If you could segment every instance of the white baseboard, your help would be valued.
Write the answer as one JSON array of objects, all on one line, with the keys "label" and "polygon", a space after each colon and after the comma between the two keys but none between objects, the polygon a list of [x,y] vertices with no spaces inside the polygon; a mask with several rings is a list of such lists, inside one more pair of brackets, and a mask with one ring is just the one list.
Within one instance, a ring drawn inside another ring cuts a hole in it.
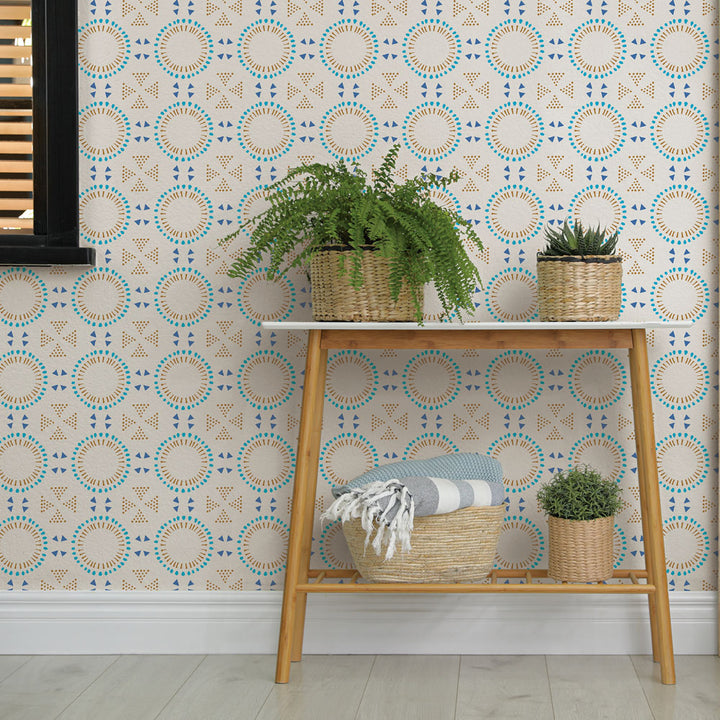
[{"label": "white baseboard", "polygon": [[[640,654],[650,652],[647,600],[644,596],[540,595],[396,595],[378,596],[358,595],[338,597],[309,596],[305,648],[307,653],[362,654]],[[14,592],[0,593],[0,654],[38,654],[275,653],[281,602],[280,592]],[[675,654],[717,654],[717,592],[679,592],[670,594]]]}]

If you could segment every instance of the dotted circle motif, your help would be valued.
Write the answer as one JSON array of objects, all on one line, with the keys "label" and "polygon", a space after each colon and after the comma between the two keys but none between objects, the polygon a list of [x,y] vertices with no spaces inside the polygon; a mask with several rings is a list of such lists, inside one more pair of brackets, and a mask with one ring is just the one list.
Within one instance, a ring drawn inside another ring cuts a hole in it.
[{"label": "dotted circle motif", "polygon": [[162,525],[156,535],[154,542],[155,555],[162,568],[175,575],[184,577],[192,575],[200,571],[210,562],[213,549],[213,538],[211,532],[205,524],[193,517],[182,515],[171,519]]},{"label": "dotted circle motif", "polygon": [[664,240],[673,244],[687,244],[699,239],[708,227],[710,218],[710,210],[708,202],[698,190],[687,185],[677,185],[669,187],[659,193],[653,202],[651,209],[652,226],[661,235]]},{"label": "dotted circle motif", "polygon": [[458,116],[453,109],[444,103],[428,101],[413,109],[408,113],[403,123],[402,132],[403,142],[410,152],[421,160],[434,162],[442,160],[447,157],[456,150],[459,144],[461,135],[461,124]]},{"label": "dotted circle motif", "polygon": [[260,268],[247,275],[240,280],[237,297],[239,310],[253,325],[260,326],[263,321],[281,321],[289,318],[294,309],[296,300],[296,293],[294,285],[287,276],[276,276],[270,281],[266,268]]},{"label": "dotted circle motif", "polygon": [[238,43],[238,55],[244,68],[255,77],[261,79],[269,79],[274,78],[285,72],[292,64],[295,58],[296,46],[295,40],[292,34],[286,26],[274,19],[268,18],[263,18],[252,23],[245,28],[241,34]]},{"label": "dotted circle motif", "polygon": [[354,564],[346,543],[342,529],[342,524],[339,520],[326,525],[320,534],[319,541],[319,549],[320,557],[327,567],[334,569],[352,569]]},{"label": "dotted circle motif", "polygon": [[503,468],[503,482],[507,493],[514,493],[525,492],[531,487],[537,484],[541,477],[545,466],[544,454],[539,444],[528,435],[515,432],[503,435],[493,442],[488,449],[488,454],[500,462]]},{"label": "dotted circle motif", "polygon": [[242,363],[238,371],[239,387],[242,397],[256,409],[265,411],[275,409],[287,401],[294,391],[296,383],[296,374],[293,365],[283,356],[273,350],[261,350],[247,357]]},{"label": "dotted circle motif", "polygon": [[184,79],[194,77],[207,68],[211,61],[213,53],[213,42],[212,37],[206,29],[196,21],[182,18],[175,21],[162,28],[156,37],[154,48],[157,64],[166,72],[175,78]]},{"label": "dotted circle motif", "polygon": [[130,382],[130,372],[127,363],[114,352],[103,350],[97,350],[86,355],[77,362],[73,370],[71,379],[73,391],[78,399],[88,407],[94,410],[106,410],[119,404],[126,396],[129,390]]},{"label": "dotted circle motif", "polygon": [[272,492],[288,484],[292,478],[295,466],[295,452],[293,448],[284,438],[277,434],[265,432],[252,436],[242,445],[238,454],[238,471],[242,479],[255,491],[261,493],[267,493]]},{"label": "dotted circle motif", "polygon": [[9,517],[0,524],[0,571],[11,576],[24,576],[32,572],[41,566],[47,557],[47,535],[40,525],[29,517],[18,515]]},{"label": "dotted circle motif", "polygon": [[320,58],[324,66],[330,70],[336,77],[350,79],[365,75],[375,64],[378,53],[378,40],[376,35],[367,24],[355,18],[339,20],[325,30],[320,41]]},{"label": "dotted circle motif", "polygon": [[441,455],[445,455],[460,452],[459,447],[447,436],[443,434],[435,432],[427,432],[420,435],[409,443],[406,447],[403,453],[403,460],[416,460],[432,458]]},{"label": "dotted circle motif", "polygon": [[268,514],[257,518],[245,525],[239,534],[238,547],[239,556],[253,574],[263,577],[270,577],[276,575],[284,570],[287,559],[287,546],[289,535],[289,526],[284,522]]},{"label": "dotted circle motif", "polygon": [[79,120],[79,145],[81,153],[90,160],[101,162],[106,162],[116,158],[127,148],[130,138],[130,123],[126,114],[116,105],[108,102],[98,101],[87,106],[80,111]]},{"label": "dotted circle motif", "polygon": [[83,486],[94,492],[108,492],[116,488],[126,480],[130,471],[130,454],[126,445],[114,435],[107,433],[94,433],[79,442],[73,451],[72,458],[72,466],[73,474]]},{"label": "dotted circle motif", "polygon": [[287,153],[294,143],[296,134],[295,121],[291,114],[284,108],[275,102],[264,101],[254,104],[245,110],[238,121],[238,138],[241,146],[254,160],[270,162],[277,159]]},{"label": "dotted circle motif", "polygon": [[330,357],[327,366],[326,397],[336,408],[344,410],[356,410],[368,404],[375,396],[377,391],[379,375],[375,364],[371,362],[367,355],[356,350],[343,350]]},{"label": "dotted circle motif", "polygon": [[118,241],[126,232],[130,223],[130,205],[124,195],[114,187],[100,184],[92,186],[84,190],[80,195],[79,199],[80,219],[79,223],[82,238],[92,244],[103,245]]},{"label": "dotted circle motif", "polygon": [[39,484],[44,479],[47,469],[47,454],[41,443],[32,436],[24,433],[12,433],[0,439],[0,485],[6,492],[15,493],[22,493]]},{"label": "dotted circle motif", "polygon": [[568,41],[569,51],[569,57],[574,67],[586,77],[597,79],[604,78],[616,72],[622,65],[625,59],[627,45],[624,35],[615,25],[604,19],[593,19],[584,23],[574,30]]},{"label": "dotted circle motif", "polygon": [[192,351],[175,351],[161,360],[156,369],[154,383],[156,392],[161,399],[173,408],[180,410],[188,410],[206,401],[212,391],[213,383],[213,372],[209,363],[200,355]]},{"label": "dotted circle motif", "polygon": [[213,208],[209,198],[201,189],[184,184],[173,187],[163,193],[157,201],[155,209],[155,223],[162,236],[171,242],[181,245],[190,244],[204,237],[209,231],[212,224],[213,214]]},{"label": "dotted circle motif", "polygon": [[23,350],[17,350],[6,353],[0,357],[0,404],[11,410],[25,410],[38,402],[44,395],[47,389],[47,371],[43,363],[33,354]]},{"label": "dotted circle motif", "polygon": [[624,118],[618,110],[607,103],[598,101],[588,103],[577,110],[569,120],[569,137],[572,147],[585,159],[591,161],[605,161],[620,151],[624,145],[627,133],[627,126]]},{"label": "dotted circle motif", "polygon": [[704,445],[694,436],[687,433],[673,433],[660,440],[657,444],[658,474],[661,485],[670,492],[687,492],[701,485],[707,478],[710,471],[710,454]]},{"label": "dotted circle motif", "polygon": [[651,124],[651,135],[654,147],[667,159],[674,161],[686,161],[696,156],[706,148],[710,135],[710,124],[707,118],[697,106],[685,101],[671,103],[660,109],[655,115]]},{"label": "dotted circle motif", "polygon": [[710,552],[710,538],[708,532],[696,519],[686,516],[677,515],[666,519],[663,523],[663,528],[667,559],[666,564],[668,575],[681,577],[689,575],[701,568],[709,558]]},{"label": "dotted circle motif", "polygon": [[545,218],[545,211],[543,203],[538,194],[529,188],[521,185],[511,184],[500,189],[493,193],[487,203],[485,216],[488,227],[497,238],[508,245],[519,245],[538,235],[543,225]]},{"label": "dotted circle motif", "polygon": [[335,158],[350,161],[357,161],[372,151],[377,143],[379,124],[373,113],[366,106],[354,101],[344,101],[327,110],[320,123],[320,134],[323,147]]},{"label": "dotted circle motif", "polygon": [[485,381],[486,390],[495,402],[507,410],[520,410],[534,402],[539,398],[544,386],[544,372],[539,362],[526,352],[518,350],[511,350],[500,354],[493,359],[486,372]]},{"label": "dotted circle motif", "polygon": [[485,293],[485,300],[486,308],[493,318],[501,322],[528,321],[536,319],[538,315],[537,294],[537,277],[530,271],[523,268],[507,268],[494,276],[488,281]]},{"label": "dotted circle motif", "polygon": [[534,26],[525,20],[513,18],[498,25],[491,30],[485,43],[486,57],[490,65],[502,76],[511,79],[516,79],[524,77],[536,70],[541,64],[544,52],[544,42],[542,36]]},{"label": "dotted circle motif", "polygon": [[568,379],[569,390],[574,398],[586,408],[593,410],[604,410],[616,403],[623,395],[627,387],[627,373],[623,364],[612,354],[604,350],[592,350],[580,356],[570,367]]},{"label": "dotted circle motif", "polygon": [[157,146],[169,157],[175,161],[187,161],[196,159],[207,151],[211,145],[214,133],[212,120],[209,114],[198,104],[183,101],[175,103],[160,113],[155,123],[154,136]]},{"label": "dotted circle motif", "polygon": [[379,456],[377,450],[368,439],[357,433],[346,432],[339,434],[327,441],[321,449],[319,471],[324,480],[332,485],[343,485],[355,477],[379,465]]},{"label": "dotted circle motif", "polygon": [[433,19],[425,19],[411,27],[404,36],[402,46],[403,58],[410,69],[417,75],[424,79],[433,79],[438,78],[450,72],[456,67],[461,56],[461,42],[459,34],[446,21]]},{"label": "dotted circle motif", "polygon": [[584,436],[575,442],[568,456],[568,462],[571,467],[588,465],[598,470],[604,478],[612,479],[618,482],[622,481],[627,465],[627,455],[625,449],[614,437],[602,432],[595,432]]},{"label": "dotted circle motif", "polygon": [[23,327],[32,323],[43,315],[46,309],[48,296],[46,284],[33,270],[23,267],[5,269],[0,275],[0,322],[6,325],[17,327]]},{"label": "dotted circle motif", "polygon": [[677,410],[686,410],[700,403],[707,394],[710,383],[710,373],[709,369],[703,360],[695,354],[686,350],[676,350],[665,354],[656,361],[651,370],[651,385],[654,396],[665,406]]},{"label": "dotted circle motif", "polygon": [[72,554],[75,561],[85,572],[92,576],[107,576],[121,569],[126,563],[130,555],[130,537],[128,532],[120,522],[108,516],[95,516],[80,524],[73,534],[72,541]]},{"label": "dotted circle motif", "polygon": [[130,40],[128,35],[116,22],[105,19],[95,19],[78,29],[78,59],[80,69],[89,77],[93,79],[107,79],[124,69],[128,61],[130,53]]},{"label": "dotted circle motif", "polygon": [[495,563],[501,569],[533,569],[538,565],[543,556],[545,549],[545,539],[539,527],[532,521],[520,515],[513,515],[506,519],[502,526]]},{"label": "dotted circle motif", "polygon": [[675,321],[698,320],[706,314],[710,303],[710,289],[707,283],[695,270],[684,268],[670,269],[658,276],[653,283],[651,291],[651,302],[652,308],[656,315],[664,320]]},{"label": "dotted circle motif", "polygon": [[512,101],[498,107],[490,114],[486,126],[485,136],[488,146],[504,161],[525,160],[538,151],[543,142],[544,134],[544,124],[539,114],[527,104],[516,101]]},{"label": "dotted circle motif", "polygon": [[603,184],[593,184],[575,194],[571,200],[568,209],[569,216],[578,218],[587,226],[600,226],[606,228],[609,233],[622,232],[626,221],[626,203],[622,196],[615,190]]},{"label": "dotted circle motif", "polygon": [[175,326],[185,327],[194,325],[207,317],[211,309],[213,300],[213,292],[211,284],[205,276],[195,269],[183,268],[178,268],[164,275],[159,281],[154,294],[155,306],[159,315],[168,322]]},{"label": "dotted circle motif", "polygon": [[459,365],[446,353],[435,350],[425,350],[414,356],[407,364],[403,372],[402,381],[403,390],[408,398],[416,405],[424,410],[436,410],[446,406],[456,398],[460,390],[461,384],[461,374]]},{"label": "dotted circle motif", "polygon": [[73,285],[72,294],[72,307],[77,316],[92,327],[105,327],[113,324],[125,316],[130,304],[130,288],[127,282],[118,271],[111,268],[92,268],[80,276]]},{"label": "dotted circle motif", "polygon": [[211,476],[214,462],[212,452],[208,444],[198,435],[187,433],[178,433],[168,438],[159,445],[155,454],[154,465],[156,474],[168,488],[176,492],[184,493],[196,490],[207,482]]},{"label": "dotted circle motif", "polygon": [[662,73],[671,78],[683,79],[691,76],[703,69],[708,61],[710,53],[710,42],[706,33],[695,23],[687,19],[676,19],[666,23],[656,30],[650,43],[650,53],[653,63]]}]

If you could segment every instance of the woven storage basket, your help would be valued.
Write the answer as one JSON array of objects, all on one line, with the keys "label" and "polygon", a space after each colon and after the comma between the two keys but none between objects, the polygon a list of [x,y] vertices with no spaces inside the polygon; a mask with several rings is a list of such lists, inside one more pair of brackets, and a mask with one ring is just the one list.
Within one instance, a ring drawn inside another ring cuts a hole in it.
[{"label": "woven storage basket", "polygon": [[555,580],[574,582],[594,582],[606,580],[613,575],[613,540],[614,516],[585,521],[570,520],[549,516],[549,562],[548,575]]},{"label": "woven storage basket", "polygon": [[616,320],[620,314],[622,295],[622,256],[546,256],[538,255],[537,264],[539,315],[540,321],[603,321]]},{"label": "woven storage basket", "polygon": [[505,505],[490,507],[468,507],[446,514],[415,518],[411,541],[412,550],[404,554],[399,548],[392,559],[385,561],[383,556],[378,556],[370,544],[365,548],[365,533],[358,518],[343,524],[343,530],[356,568],[364,579],[374,582],[445,583],[480,581],[485,578],[493,567],[499,535],[505,511]]},{"label": "woven storage basket", "polygon": [[406,285],[402,286],[397,302],[393,301],[389,287],[390,260],[370,250],[363,252],[361,262],[363,284],[358,288],[352,287],[347,273],[340,273],[341,256],[345,261],[345,267],[349,269],[351,252],[340,250],[325,250],[314,255],[310,262],[313,319],[317,321],[415,321],[415,308],[410,290]]}]

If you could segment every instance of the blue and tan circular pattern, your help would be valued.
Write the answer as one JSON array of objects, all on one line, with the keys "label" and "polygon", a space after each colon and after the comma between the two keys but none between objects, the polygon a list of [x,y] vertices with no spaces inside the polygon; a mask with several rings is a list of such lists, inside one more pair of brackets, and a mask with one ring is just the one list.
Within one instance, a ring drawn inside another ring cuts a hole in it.
[{"label": "blue and tan circular pattern", "polygon": [[496,356],[491,362],[486,372],[485,379],[486,389],[492,399],[502,407],[509,410],[521,410],[537,400],[541,393],[545,383],[543,369],[539,362],[528,352],[517,350],[510,350]]},{"label": "blue and tan circular pattern", "polygon": [[512,184],[504,187],[492,194],[486,206],[486,220],[488,227],[499,240],[510,245],[516,245],[521,244],[534,237],[539,233],[545,220],[545,212],[543,203],[538,194],[530,188],[516,184]]},{"label": "blue and tan circular pattern", "polygon": [[161,360],[156,369],[154,383],[156,392],[163,401],[175,409],[188,410],[206,401],[212,391],[213,383],[213,371],[206,359],[195,351],[174,351]]},{"label": "blue and tan circular pattern", "polygon": [[537,28],[525,20],[513,18],[498,25],[491,30],[485,43],[486,57],[490,65],[505,78],[516,79],[521,78],[538,69],[542,61],[544,50],[544,41]]},{"label": "blue and tan circular pattern", "polygon": [[16,493],[24,492],[37,485],[42,481],[46,474],[47,468],[47,454],[41,443],[31,435],[24,433],[12,433],[0,439],[0,486],[5,492]]},{"label": "blue and tan circular pattern", "polygon": [[247,108],[242,114],[238,122],[238,138],[241,146],[254,160],[268,162],[276,160],[289,151],[295,141],[296,131],[294,118],[283,106],[271,101],[262,101]]},{"label": "blue and tan circular pattern", "polygon": [[319,541],[319,547],[320,557],[327,567],[335,569],[352,569],[354,564],[347,545],[342,529],[342,523],[339,521],[335,521],[324,527],[320,534]]},{"label": "blue and tan circular pattern", "polygon": [[94,516],[81,523],[72,535],[72,554],[75,561],[87,574],[94,576],[107,576],[121,569],[125,564],[130,556],[130,537],[126,528],[115,519],[108,516]]},{"label": "blue and tan circular pattern", "polygon": [[184,327],[194,325],[207,317],[212,306],[213,298],[212,286],[207,278],[197,270],[190,268],[179,268],[169,272],[160,279],[155,290],[155,306],[159,315],[172,325]]},{"label": "blue and tan circular pattern", "polygon": [[163,568],[174,575],[183,577],[195,574],[207,565],[211,559],[213,548],[213,537],[208,527],[198,519],[184,515],[173,518],[161,526],[156,535],[154,542],[155,555],[158,561]]},{"label": "blue and tan circular pattern", "polygon": [[573,397],[577,400],[586,408],[593,410],[604,410],[617,402],[623,395],[627,387],[627,373],[623,363],[614,355],[604,350],[592,350],[582,355],[574,362],[570,368],[568,379],[569,389]]},{"label": "blue and tan circular pattern", "polygon": [[77,362],[72,372],[71,382],[74,393],[86,406],[94,410],[106,410],[119,404],[126,396],[129,390],[130,382],[130,372],[127,363],[114,352],[103,350],[97,350],[86,355]]},{"label": "blue and tan circular pattern", "polygon": [[658,194],[652,203],[651,214],[653,227],[665,241],[675,244],[687,244],[695,241],[702,235],[708,226],[710,218],[709,204],[703,195],[697,189],[687,185],[670,185]]},{"label": "blue and tan circular pattern", "polygon": [[250,236],[251,232],[247,223],[269,207],[269,204],[266,197],[266,189],[267,185],[262,184],[249,190],[240,198],[238,208],[239,208],[238,221],[246,235]]},{"label": "blue and tan circular pattern", "polygon": [[616,72],[622,65],[625,59],[627,44],[624,36],[617,26],[604,19],[596,19],[587,21],[574,30],[568,41],[570,59],[574,67],[586,77],[597,79],[604,78]]},{"label": "blue and tan circular pattern", "polygon": [[376,396],[379,376],[376,366],[367,355],[356,350],[342,350],[330,357],[327,364],[326,397],[336,408],[344,410],[356,410],[368,404]]},{"label": "blue and tan circular pattern", "polygon": [[424,79],[438,78],[450,72],[456,67],[461,56],[461,42],[460,37],[456,30],[446,21],[433,19],[425,19],[411,27],[404,36],[402,46],[403,58],[408,66],[415,74]]},{"label": "blue and tan circular pattern", "polygon": [[542,531],[532,520],[519,515],[512,515],[503,522],[499,540],[495,564],[501,569],[532,569],[538,566],[544,554],[545,548],[545,541]]},{"label": "blue and tan circular pattern", "polygon": [[94,492],[108,492],[116,488],[126,480],[130,471],[130,453],[125,443],[115,436],[109,433],[93,433],[81,441],[75,448],[72,455],[72,468],[73,474],[83,486]]},{"label": "blue and tan circular pattern", "polygon": [[710,134],[710,125],[707,118],[698,107],[686,101],[671,103],[660,109],[654,116],[651,127],[653,145],[667,160],[678,161],[686,161],[696,156],[704,150],[709,140]]},{"label": "blue and tan circular pattern", "polygon": [[206,29],[196,21],[183,18],[175,21],[162,28],[156,37],[154,47],[156,60],[159,66],[173,77],[185,79],[193,77],[209,67],[213,54],[213,42],[212,37]]},{"label": "blue and tan circular pattern", "polygon": [[262,350],[248,356],[242,363],[238,371],[239,387],[242,397],[256,409],[265,411],[275,409],[287,401],[294,391],[296,383],[296,373],[292,364],[282,355],[272,350]]},{"label": "blue and tan circular pattern", "polygon": [[674,350],[660,357],[654,364],[651,371],[651,383],[654,396],[667,407],[679,410],[685,410],[698,404],[707,394],[710,383],[710,372],[705,362],[696,354],[686,350]]},{"label": "blue and tan circular pattern", "polygon": [[710,538],[706,529],[695,519],[691,517],[676,515],[665,520],[663,524],[664,537],[666,552],[666,565],[668,574],[674,576],[686,576],[696,571],[704,565],[710,554]]},{"label": "blue and tan circular pattern", "polygon": [[80,151],[84,156],[93,161],[104,162],[114,159],[128,147],[130,136],[130,123],[126,114],[116,105],[108,102],[98,101],[80,110],[79,123]]},{"label": "blue and tan circular pattern", "polygon": [[371,152],[377,143],[379,124],[373,113],[364,105],[356,101],[344,101],[327,110],[320,123],[320,134],[323,147],[335,158],[350,161],[358,160]]},{"label": "blue and tan circular pattern", "polygon": [[671,78],[681,79],[690,77],[702,69],[708,61],[710,53],[710,41],[704,30],[693,21],[686,19],[675,19],[666,23],[656,30],[650,44],[650,53],[654,64],[662,73]]},{"label": "blue and tan circular pattern", "polygon": [[589,466],[599,471],[604,478],[611,479],[620,482],[624,475],[627,465],[627,454],[623,446],[613,437],[606,433],[600,432],[588,434],[576,441],[572,447],[568,457],[568,462],[571,467],[582,466]]},{"label": "blue and tan circular pattern", "polygon": [[623,115],[615,108],[609,104],[601,101],[595,101],[586,104],[577,110],[569,120],[569,137],[571,145],[584,159],[594,161],[606,161],[621,150],[626,140],[627,128]]},{"label": "blue and tan circular pattern", "polygon": [[295,467],[295,452],[292,446],[281,436],[272,432],[264,432],[251,437],[242,445],[238,454],[238,468],[239,476],[255,491],[261,493],[272,492],[288,484],[293,475]]},{"label": "blue and tan circular pattern", "polygon": [[336,77],[351,79],[366,74],[376,63],[378,52],[378,41],[377,36],[367,24],[355,18],[339,20],[324,31],[320,41],[320,58],[324,66],[328,68]]},{"label": "blue and tan circular pattern", "polygon": [[88,324],[94,327],[105,327],[113,324],[125,316],[130,304],[130,288],[127,282],[119,272],[111,268],[92,268],[80,276],[73,285],[72,294],[72,307],[78,317]]},{"label": "blue and tan circular pattern", "polygon": [[241,559],[251,572],[259,576],[266,577],[274,576],[284,570],[287,558],[287,547],[289,535],[289,527],[285,522],[273,516],[265,515],[257,518],[245,525],[240,532],[238,544],[238,552]]},{"label": "blue and tan circular pattern", "polygon": [[12,576],[24,576],[32,572],[41,566],[47,557],[47,535],[41,526],[34,520],[25,516],[16,515],[9,517],[0,524],[0,571]]},{"label": "blue and tan circular pattern", "polygon": [[700,485],[707,479],[710,469],[710,455],[705,446],[693,435],[686,433],[672,433],[658,442],[657,447],[657,460],[659,480],[662,486],[667,490],[673,492],[687,492]]},{"label": "blue and tan circular pattern", "polygon": [[210,116],[199,104],[182,101],[173,104],[160,113],[155,124],[154,135],[157,145],[167,156],[176,161],[185,161],[194,160],[207,151],[212,142],[213,134],[213,124]]},{"label": "blue and tan circular pattern", "polygon": [[459,117],[452,108],[442,102],[428,101],[413,109],[406,115],[402,128],[402,135],[405,146],[415,156],[424,161],[434,162],[442,160],[455,151],[459,144],[461,135],[461,123]]},{"label": "blue and tan circular pattern", "polygon": [[255,77],[261,79],[267,79],[274,78],[286,71],[293,63],[295,56],[295,40],[292,34],[286,26],[274,19],[268,18],[263,18],[248,25],[241,34],[238,43],[238,55],[244,68]]},{"label": "blue and tan circular pattern", "polygon": [[130,206],[124,195],[117,189],[109,185],[100,184],[89,187],[82,192],[79,199],[81,237],[88,242],[98,245],[104,245],[120,240],[127,230],[130,223]]},{"label": "blue and tan circular pattern", "polygon": [[508,161],[519,160],[525,160],[538,151],[544,139],[544,123],[539,113],[526,103],[514,101],[504,104],[492,111],[487,121],[485,135],[488,146],[503,160]]},{"label": "blue and tan circular pattern", "polygon": [[424,410],[436,410],[446,406],[456,398],[461,388],[461,373],[460,368],[456,361],[447,353],[435,350],[424,350],[413,357],[405,366],[402,377],[402,386],[406,396],[416,405]]},{"label": "blue and tan circular pattern", "polygon": [[379,465],[379,455],[376,449],[368,439],[357,433],[346,432],[337,435],[326,442],[321,449],[320,456],[319,472],[325,481],[332,485],[345,484],[357,476]]},{"label": "blue and tan circular pattern", "polygon": [[251,323],[258,326],[265,321],[279,321],[286,320],[293,312],[296,300],[296,293],[294,285],[286,275],[277,275],[270,281],[266,268],[260,268],[247,275],[240,280],[237,297],[239,309]]},{"label": "blue and tan circular pattern", "polygon": [[485,294],[486,306],[493,318],[501,322],[522,321],[528,321],[536,319],[538,314],[537,297],[537,278],[530,270],[514,267],[503,270],[491,278],[487,283]]},{"label": "blue and tan circular pattern", "polygon": [[651,288],[651,302],[653,310],[657,316],[664,320],[671,321],[697,320],[703,317],[707,311],[710,303],[710,290],[706,281],[694,269],[679,268],[666,271],[656,278]]},{"label": "blue and tan circular pattern", "polygon": [[213,208],[209,198],[201,189],[185,184],[181,184],[173,187],[163,193],[157,201],[155,209],[155,223],[162,236],[171,242],[181,245],[192,243],[205,236],[211,227],[213,215]]},{"label": "blue and tan circular pattern", "polygon": [[44,395],[47,389],[48,379],[47,371],[44,364],[33,354],[26,351],[14,350],[0,356],[0,404],[11,410],[25,410],[38,402]]},{"label": "blue and tan circular pattern", "polygon": [[10,326],[21,327],[28,325],[42,316],[46,308],[48,295],[46,285],[36,272],[26,267],[18,267],[5,270],[0,274],[0,322]]},{"label": "blue and tan circular pattern", "polygon": [[613,565],[614,569],[621,567],[627,555],[628,549],[628,545],[626,533],[624,531],[618,524],[615,524],[613,531]]},{"label": "blue and tan circular pattern", "polygon": [[545,466],[545,458],[541,447],[534,439],[527,434],[512,432],[504,435],[493,442],[487,451],[489,455],[499,461],[503,470],[503,482],[507,492],[513,493],[525,492],[540,480]]},{"label": "blue and tan circular pattern", "polygon": [[155,473],[167,487],[176,492],[184,493],[196,490],[207,482],[211,476],[214,461],[211,449],[205,441],[198,435],[187,433],[178,433],[164,440],[157,448],[154,459]]},{"label": "blue and tan circular pattern", "polygon": [[625,225],[627,208],[625,201],[619,192],[603,184],[593,184],[575,194],[570,202],[568,210],[569,215],[578,219],[587,226],[600,226],[607,229],[609,233],[622,232]]},{"label": "blue and tan circular pattern", "polygon": [[84,73],[91,78],[96,80],[109,78],[117,73],[125,67],[128,61],[130,52],[130,40],[128,35],[122,27],[113,21],[105,19],[95,19],[79,28],[78,49],[79,66]]},{"label": "blue and tan circular pattern", "polygon": [[436,432],[427,432],[420,435],[408,443],[403,453],[403,460],[417,460],[430,458],[460,452],[459,448],[453,440],[444,434]]}]

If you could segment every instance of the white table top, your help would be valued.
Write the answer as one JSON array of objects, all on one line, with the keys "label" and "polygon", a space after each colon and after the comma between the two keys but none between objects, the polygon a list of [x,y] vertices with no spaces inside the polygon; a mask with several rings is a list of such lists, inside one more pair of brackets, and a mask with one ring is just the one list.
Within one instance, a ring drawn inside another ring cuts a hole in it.
[{"label": "white table top", "polygon": [[667,330],[688,328],[692,326],[692,321],[664,321],[656,320],[628,321],[618,320],[606,322],[501,322],[494,321],[474,322],[426,322],[422,327],[413,322],[339,322],[299,321],[265,321],[261,324],[264,329],[294,331],[319,329],[324,330],[416,330],[420,331],[431,330],[562,330],[611,329],[623,330],[628,329]]}]

